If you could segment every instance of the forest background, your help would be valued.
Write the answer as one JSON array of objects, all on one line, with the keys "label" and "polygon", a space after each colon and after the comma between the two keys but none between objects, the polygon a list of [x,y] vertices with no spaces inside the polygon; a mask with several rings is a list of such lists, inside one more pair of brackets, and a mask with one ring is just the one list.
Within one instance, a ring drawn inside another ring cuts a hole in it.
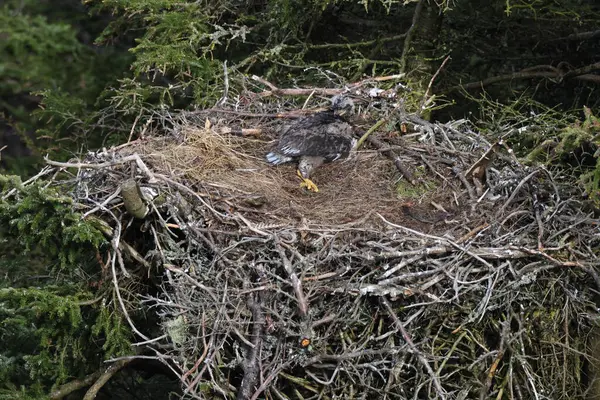
[{"label": "forest background", "polygon": [[[597,119],[600,60],[600,5],[594,0],[451,1],[332,0],[196,1],[150,0],[59,1],[7,0],[0,5],[0,167],[0,185],[7,194],[44,168],[44,157],[63,161],[91,150],[120,145],[151,127],[157,113],[213,107],[221,100],[225,81],[232,93],[245,87],[239,76],[257,75],[279,87],[325,87],[332,82],[355,82],[371,77],[401,74],[405,106],[431,121],[450,121],[468,117],[487,135],[512,129],[520,132],[507,139],[518,156],[541,163],[564,166],[595,212],[599,198],[600,172],[597,149],[600,144],[600,124]],[[97,291],[96,250],[107,243],[102,235],[82,222],[61,194],[49,194],[37,186],[23,189],[23,198],[17,203],[5,196],[0,201],[0,269],[3,275],[0,292],[0,398],[60,398],[56,390],[77,392],[99,376],[103,360],[130,354],[133,335],[117,308],[93,306],[103,294]],[[132,384],[139,398],[166,398],[166,393],[179,391],[178,384],[161,365],[141,362],[111,381],[113,394]],[[138,320],[153,325],[152,315],[137,316]]]}]

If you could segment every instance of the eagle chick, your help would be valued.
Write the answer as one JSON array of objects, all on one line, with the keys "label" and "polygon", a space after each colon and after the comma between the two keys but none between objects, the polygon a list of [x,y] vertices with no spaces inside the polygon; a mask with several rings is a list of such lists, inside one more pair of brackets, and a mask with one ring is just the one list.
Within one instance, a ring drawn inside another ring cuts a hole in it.
[{"label": "eagle chick", "polygon": [[298,175],[302,180],[301,187],[305,187],[311,191],[318,192],[318,188],[310,179],[312,172],[322,164],[347,158],[355,148],[357,141],[353,136],[353,127],[342,118],[345,115],[354,111],[354,102],[349,98],[339,95],[332,98],[331,105],[328,110],[300,118],[284,128],[281,133],[276,148],[265,156],[268,162],[273,165],[277,165],[292,162],[298,162]]}]

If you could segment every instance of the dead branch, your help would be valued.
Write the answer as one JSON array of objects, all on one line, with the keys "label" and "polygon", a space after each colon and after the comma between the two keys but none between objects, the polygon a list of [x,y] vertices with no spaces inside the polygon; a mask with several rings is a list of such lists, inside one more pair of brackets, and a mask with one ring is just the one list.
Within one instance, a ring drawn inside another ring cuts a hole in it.
[{"label": "dead branch", "polygon": [[[244,375],[238,391],[237,400],[248,399],[256,391],[258,384],[258,378],[260,370],[259,360],[259,356],[261,348],[262,338],[265,321],[264,315],[260,303],[253,299],[251,294],[248,300],[248,308],[252,311],[253,320],[252,341],[253,347],[247,349],[247,353],[244,362]],[[258,294],[257,298],[261,298]]]},{"label": "dead branch", "polygon": [[302,288],[302,284],[297,275],[294,271],[293,267],[283,248],[280,244],[276,242],[276,247],[278,252],[280,256],[285,270],[291,282],[297,300],[298,306],[298,312],[301,317],[306,317],[308,313],[308,304]]},{"label": "dead branch", "polygon": [[54,391],[49,396],[51,400],[57,400],[62,399],[72,393],[80,389],[90,386],[94,382],[102,375],[102,371],[98,371],[94,373],[89,375],[82,379],[73,380],[66,384],[62,385]]},{"label": "dead branch", "polygon": [[420,113],[424,112],[426,108],[428,102],[430,101],[429,94],[431,90],[433,83],[440,72],[444,67],[447,62],[450,58],[450,56],[446,56],[446,57],[433,75],[431,79],[430,80],[425,93],[423,96],[420,107],[419,106]]},{"label": "dead branch", "polygon": [[130,363],[133,359],[123,359],[113,363],[105,369],[94,383],[88,390],[82,400],[91,400],[95,399],[98,393],[103,386],[121,369]]},{"label": "dead branch", "polygon": [[439,94],[447,94],[459,90],[468,90],[482,88],[490,85],[507,81],[541,78],[546,78],[555,82],[559,83],[566,79],[573,78],[598,83],[600,83],[600,77],[589,73],[600,69],[600,63],[596,63],[584,67],[565,72],[559,70],[554,68],[550,71],[530,71],[524,70],[513,74],[509,74],[492,77],[486,79],[478,82],[473,82],[455,86],[444,90]]},{"label": "dead branch", "polygon": [[438,377],[429,364],[428,360],[423,355],[416,347],[401,321],[398,318],[387,299],[381,297],[380,302],[384,305],[395,324],[401,333],[404,340],[412,351],[416,353],[420,362],[430,376],[436,389],[437,394],[439,399],[445,399],[447,395],[446,391],[442,387]]},{"label": "dead branch", "polygon": [[[398,156],[391,150],[382,150],[382,154],[383,154],[389,159],[393,162],[396,168],[407,180],[410,183],[414,186],[417,182],[414,177],[412,173],[406,168]],[[366,140],[371,144],[378,149],[385,149],[386,145],[378,139],[374,137],[369,136]]]},{"label": "dead branch", "polygon": [[[270,90],[261,92],[256,95],[260,98],[263,98],[273,96],[308,96],[312,95],[331,96],[337,95],[345,92],[347,89],[314,88],[292,88],[282,89],[262,78],[253,74],[252,79],[268,87]],[[405,74],[396,74],[398,75],[393,75],[371,78],[366,79],[352,84],[348,85],[348,89],[356,89],[373,82],[380,82],[390,80],[394,80],[402,78]]]}]

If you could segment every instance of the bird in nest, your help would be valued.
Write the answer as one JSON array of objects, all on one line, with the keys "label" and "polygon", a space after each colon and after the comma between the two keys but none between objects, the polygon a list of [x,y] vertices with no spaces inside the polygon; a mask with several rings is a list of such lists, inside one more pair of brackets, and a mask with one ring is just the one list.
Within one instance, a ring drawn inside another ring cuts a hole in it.
[{"label": "bird in nest", "polygon": [[357,140],[353,136],[353,127],[342,117],[354,111],[354,104],[352,99],[338,94],[331,99],[331,104],[328,110],[300,118],[284,128],[275,149],[266,155],[267,161],[273,165],[278,165],[291,162],[298,162],[297,174],[302,180],[301,187],[305,187],[309,190],[315,192],[319,191],[318,187],[310,180],[312,172],[322,164],[348,158],[352,151],[356,149]]}]

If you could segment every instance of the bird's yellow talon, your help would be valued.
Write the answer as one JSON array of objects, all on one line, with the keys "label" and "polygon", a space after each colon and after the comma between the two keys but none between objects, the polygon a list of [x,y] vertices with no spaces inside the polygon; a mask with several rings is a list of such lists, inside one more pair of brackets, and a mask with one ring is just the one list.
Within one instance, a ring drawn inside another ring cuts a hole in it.
[{"label": "bird's yellow talon", "polygon": [[300,187],[304,187],[308,190],[314,192],[318,192],[319,190],[315,183],[308,179],[304,178],[299,170],[297,170],[297,174],[302,180],[302,184],[301,182]]},{"label": "bird's yellow talon", "polygon": [[302,187],[306,187],[309,190],[313,192],[319,192],[319,190],[317,186],[309,179],[304,179],[300,186]]}]

